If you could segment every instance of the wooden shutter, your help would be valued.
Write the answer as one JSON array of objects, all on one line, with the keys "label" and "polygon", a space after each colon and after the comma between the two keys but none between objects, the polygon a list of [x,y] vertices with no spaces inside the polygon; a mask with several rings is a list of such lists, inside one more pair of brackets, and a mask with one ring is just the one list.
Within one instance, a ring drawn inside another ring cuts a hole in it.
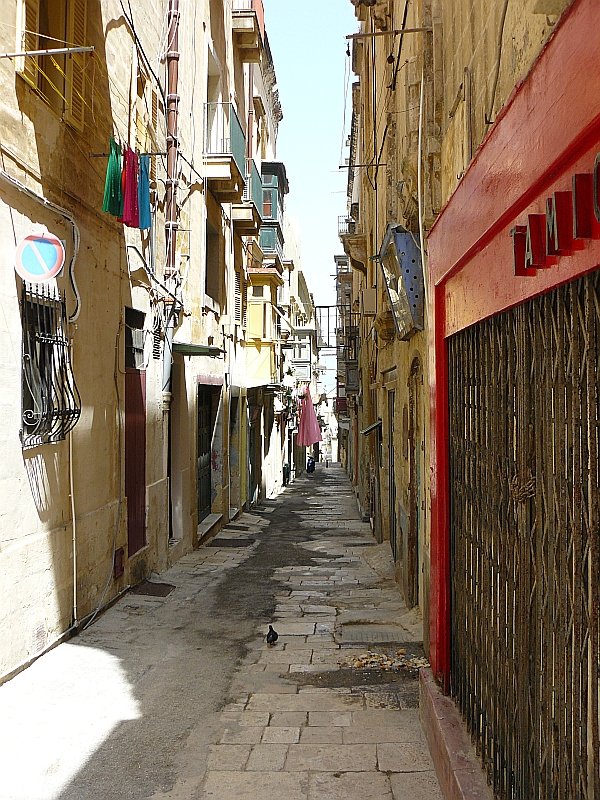
[{"label": "wooden shutter", "polygon": [[239,272],[235,270],[235,285],[234,308],[234,320],[237,324],[241,324],[242,318],[242,278]]},{"label": "wooden shutter", "polygon": [[135,149],[139,152],[145,152],[146,148],[146,142],[148,137],[147,132],[146,119],[147,115],[144,112],[144,105],[146,85],[146,77],[142,74],[138,74],[137,85],[137,94],[135,108]]},{"label": "wooden shutter", "polygon": [[[152,132],[150,150],[160,150],[158,139],[158,115],[159,111],[158,94],[156,88],[153,87],[151,93],[151,120]],[[150,159],[150,171],[149,175],[151,182],[156,183],[156,157],[152,156]]]},{"label": "wooden shutter", "polygon": [[[39,0],[21,0],[19,7],[19,25],[16,45],[17,51],[30,51],[39,49]],[[36,57],[21,57],[16,60],[16,71],[33,86],[37,88],[38,65]]]},{"label": "wooden shutter", "polygon": [[241,282],[241,324],[243,328],[247,328],[247,305],[248,283],[247,279],[242,275]]},{"label": "wooden shutter", "polygon": [[[66,87],[67,107],[65,111],[65,118],[71,125],[79,130],[83,130],[85,102],[85,70],[86,60],[90,56],[80,53],[75,53],[68,56],[66,62]],[[66,37],[70,46],[86,46],[86,10],[87,0],[70,0],[67,11],[67,26]]]}]

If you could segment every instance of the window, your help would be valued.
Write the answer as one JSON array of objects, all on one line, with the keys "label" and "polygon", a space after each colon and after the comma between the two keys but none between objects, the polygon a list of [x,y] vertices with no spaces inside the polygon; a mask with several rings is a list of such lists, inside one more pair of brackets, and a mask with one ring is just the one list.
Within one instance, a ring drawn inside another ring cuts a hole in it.
[{"label": "window", "polygon": [[256,285],[254,286],[253,287],[253,296],[256,297],[264,297],[264,286],[262,285]]},{"label": "window", "polygon": [[[148,153],[162,149],[159,143],[158,130],[159,108],[162,115],[163,109],[158,97],[157,89],[153,85],[147,74],[140,72],[137,82],[137,94],[135,112],[136,149],[142,153]],[[150,157],[150,180],[155,183],[156,177],[156,157]]]},{"label": "window", "polygon": [[141,371],[145,370],[144,345],[145,331],[144,333],[145,318],[145,314],[141,311],[126,307],[125,310],[125,367],[135,369]]},{"label": "window", "polygon": [[[17,60],[17,71],[43,98],[58,113],[62,114],[67,122],[79,130],[83,129],[85,101],[85,70],[90,55],[86,53],[75,53],[67,55],[26,56]],[[87,0],[19,0],[19,23],[17,51],[33,51],[43,49],[54,49],[66,46],[86,46],[86,12]]]},{"label": "window", "polygon": [[220,290],[221,280],[224,273],[224,252],[223,237],[215,227],[209,222],[207,222],[206,231],[206,264],[205,287],[205,293],[217,303],[220,303]]},{"label": "window", "polygon": [[242,273],[235,271],[235,299],[234,318],[236,323],[244,327],[246,326],[247,310],[247,282]]},{"label": "window", "polygon": [[20,436],[23,449],[63,440],[79,419],[81,411],[80,397],[75,383],[70,360],[70,346],[67,335],[66,310],[64,296],[44,286],[23,283],[22,295],[22,425]]},{"label": "window", "polygon": [[273,218],[273,214],[274,200],[275,190],[269,189],[263,189],[263,207],[262,214],[263,218]]}]

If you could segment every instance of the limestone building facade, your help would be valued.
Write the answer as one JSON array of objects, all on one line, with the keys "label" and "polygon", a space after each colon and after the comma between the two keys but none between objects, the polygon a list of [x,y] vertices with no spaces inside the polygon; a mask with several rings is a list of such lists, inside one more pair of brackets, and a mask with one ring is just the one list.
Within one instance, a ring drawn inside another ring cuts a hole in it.
[{"label": "limestone building facade", "polygon": [[7,677],[84,623],[128,587],[165,568],[252,501],[249,380],[249,287],[265,284],[269,248],[261,249],[261,225],[269,214],[262,184],[284,167],[272,168],[281,113],[261,0],[121,3],[117,0],[4,0],[0,35],[1,129],[0,226],[3,234],[1,360],[4,379],[1,459],[0,570],[4,599],[0,607],[0,676]]},{"label": "limestone building facade", "polygon": [[[353,276],[337,275],[345,307],[358,334],[356,382],[342,357],[343,409],[339,427],[348,426],[347,441],[339,440],[361,504],[379,538],[390,538],[407,603],[418,603],[424,622],[424,642],[435,678],[459,705],[496,796],[506,798],[595,796],[600,788],[598,674],[598,524],[597,396],[598,296],[597,199],[600,140],[596,82],[581,81],[582,74],[596,75],[599,49],[595,4],[586,0],[500,0],[492,4],[469,0],[352,0],[360,29],[349,39],[355,76],[347,210],[338,230]],[[441,764],[445,792],[452,794],[459,779]],[[423,316],[414,324],[419,300],[423,301]]]}]

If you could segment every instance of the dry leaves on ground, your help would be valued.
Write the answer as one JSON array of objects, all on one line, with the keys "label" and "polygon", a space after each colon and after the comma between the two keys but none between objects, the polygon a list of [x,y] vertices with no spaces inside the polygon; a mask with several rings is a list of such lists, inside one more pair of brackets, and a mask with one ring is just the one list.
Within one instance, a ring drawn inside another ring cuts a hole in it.
[{"label": "dry leaves on ground", "polygon": [[338,663],[342,666],[350,666],[359,669],[379,669],[387,671],[406,669],[416,672],[421,668],[429,666],[427,659],[421,656],[407,655],[405,650],[401,648],[391,655],[374,651],[368,651],[364,653],[346,660],[339,660]]}]

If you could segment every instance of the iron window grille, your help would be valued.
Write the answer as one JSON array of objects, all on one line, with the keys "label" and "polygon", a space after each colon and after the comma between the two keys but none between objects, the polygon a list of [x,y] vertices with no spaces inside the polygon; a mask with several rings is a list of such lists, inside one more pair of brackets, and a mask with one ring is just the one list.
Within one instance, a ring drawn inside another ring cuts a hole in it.
[{"label": "iron window grille", "polygon": [[30,284],[23,282],[22,293],[22,425],[20,432],[22,448],[26,449],[63,440],[79,419],[81,412],[81,401],[74,377],[71,362],[71,346],[68,339],[65,295],[44,285]]}]

